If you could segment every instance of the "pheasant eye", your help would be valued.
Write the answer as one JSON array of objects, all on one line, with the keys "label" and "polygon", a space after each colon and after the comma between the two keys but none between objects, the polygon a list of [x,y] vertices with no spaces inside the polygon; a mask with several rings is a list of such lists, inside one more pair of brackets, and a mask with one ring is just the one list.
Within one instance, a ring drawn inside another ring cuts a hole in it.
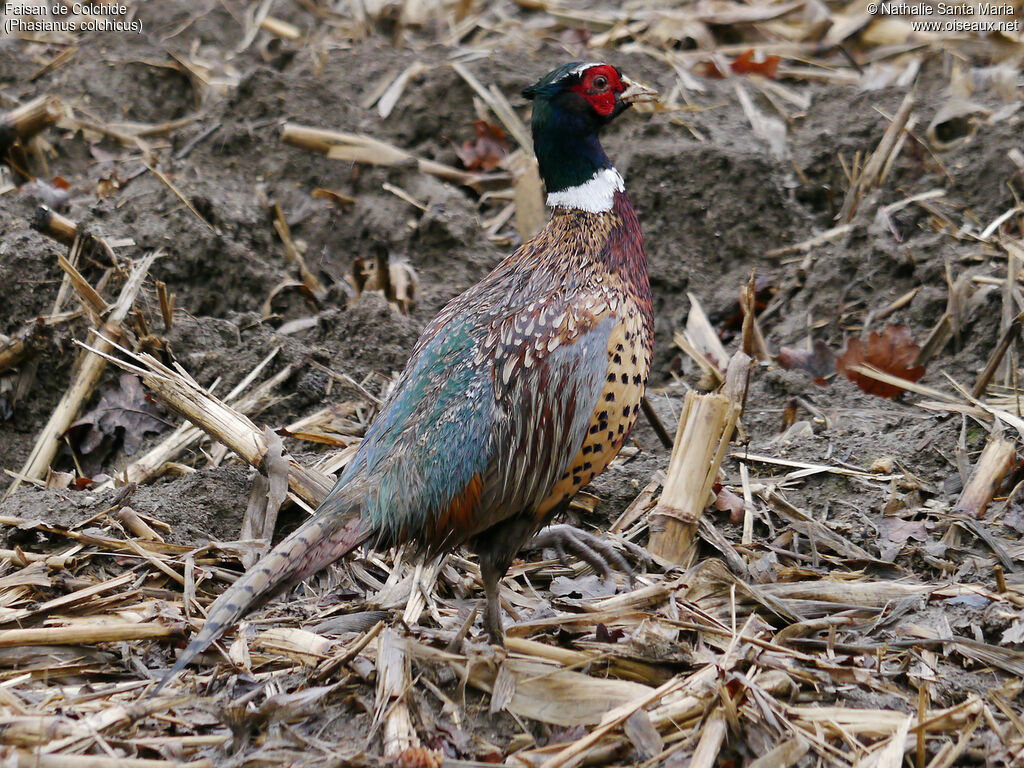
[{"label": "pheasant eye", "polygon": [[608,84],[608,80],[606,76],[602,75],[599,75],[593,79],[593,86],[598,89],[604,89]]}]

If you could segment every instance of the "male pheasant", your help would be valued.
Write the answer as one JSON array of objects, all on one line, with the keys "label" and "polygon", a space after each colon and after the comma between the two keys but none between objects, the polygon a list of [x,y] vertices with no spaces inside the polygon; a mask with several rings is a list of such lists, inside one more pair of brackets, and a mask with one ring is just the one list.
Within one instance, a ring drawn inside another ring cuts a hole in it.
[{"label": "male pheasant", "polygon": [[[503,638],[497,585],[520,548],[616,456],[636,422],[651,362],[653,331],[651,296],[640,227],[620,176],[599,144],[598,131],[636,101],[653,99],[654,93],[607,64],[573,62],[554,71],[522,92],[533,101],[532,134],[553,217],[541,232],[500,263],[485,279],[451,301],[425,329],[406,367],[354,457],[315,515],[258,562],[213,603],[204,626],[163,680],[168,680],[257,603],[315,573],[366,541],[381,547],[410,543],[428,558],[465,544],[478,555],[486,595],[485,626],[493,642]],[[618,556],[594,537],[565,525],[548,528],[540,539],[571,551],[605,570]]]}]

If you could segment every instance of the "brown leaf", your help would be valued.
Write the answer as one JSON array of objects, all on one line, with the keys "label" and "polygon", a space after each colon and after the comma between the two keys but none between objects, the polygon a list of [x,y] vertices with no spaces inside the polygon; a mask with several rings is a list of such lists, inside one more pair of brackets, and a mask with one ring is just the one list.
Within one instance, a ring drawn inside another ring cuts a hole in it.
[{"label": "brown leaf", "polygon": [[924,521],[906,520],[896,517],[883,517],[879,522],[878,544],[880,551],[880,559],[891,563],[899,553],[908,539],[912,538],[918,541],[927,541],[927,534]]},{"label": "brown leaf", "polygon": [[828,386],[827,378],[836,372],[836,354],[823,340],[816,339],[811,350],[782,347],[775,361],[783,368],[789,370],[802,370],[809,374],[819,386]]},{"label": "brown leaf", "polygon": [[742,54],[733,61],[730,65],[731,70],[736,74],[741,75],[755,73],[771,79],[775,79],[780,60],[779,56],[766,56],[762,61],[754,61],[754,49],[750,49]]},{"label": "brown leaf", "polygon": [[165,425],[155,404],[147,396],[138,377],[128,373],[120,375],[119,384],[104,391],[97,406],[71,425],[67,433],[76,451],[83,457],[93,455],[91,464],[101,464],[105,457],[121,443],[125,454],[130,456],[137,452],[145,435],[149,433],[163,431]]},{"label": "brown leaf", "polygon": [[[754,61],[755,49],[749,49],[730,63],[729,67],[732,73],[737,75],[758,74],[771,79],[775,79],[780,61],[780,56],[765,56],[763,60]],[[726,74],[717,65],[714,61],[707,61],[700,72],[705,77],[717,79],[725,78]]]},{"label": "brown leaf", "polygon": [[321,187],[317,187],[312,191],[311,196],[317,199],[326,199],[338,206],[352,204],[356,203],[356,198],[336,191],[331,189]]},{"label": "brown leaf", "polygon": [[795,398],[789,398],[784,409],[780,433],[784,433],[792,426],[796,423],[799,406],[799,401]]},{"label": "brown leaf", "polygon": [[730,514],[730,522],[737,524],[742,523],[745,513],[744,500],[726,488],[722,487],[717,493],[714,506],[718,511],[728,511]]},{"label": "brown leaf", "polygon": [[909,327],[889,324],[881,334],[871,331],[866,348],[858,338],[849,339],[845,352],[836,359],[836,368],[866,393],[885,398],[891,398],[905,390],[901,387],[881,382],[850,370],[854,366],[864,364],[894,376],[914,382],[925,374],[924,365],[912,366],[920,351],[920,347],[912,342]]},{"label": "brown leaf", "polygon": [[443,762],[444,756],[442,752],[422,747],[409,747],[396,757],[393,764],[397,768],[440,768]]},{"label": "brown leaf", "polygon": [[474,124],[476,139],[465,142],[461,147],[456,148],[456,153],[466,169],[473,170],[493,171],[498,168],[508,153],[509,145],[504,132],[502,128],[483,120],[476,120]]},{"label": "brown leaf", "polygon": [[617,642],[626,636],[626,631],[621,628],[610,630],[604,623],[600,622],[595,626],[595,640],[598,642],[609,643],[613,643]]},{"label": "brown leaf", "polygon": [[703,68],[699,73],[705,77],[716,79],[724,79],[726,76],[717,65],[714,61],[709,61],[704,63]]}]

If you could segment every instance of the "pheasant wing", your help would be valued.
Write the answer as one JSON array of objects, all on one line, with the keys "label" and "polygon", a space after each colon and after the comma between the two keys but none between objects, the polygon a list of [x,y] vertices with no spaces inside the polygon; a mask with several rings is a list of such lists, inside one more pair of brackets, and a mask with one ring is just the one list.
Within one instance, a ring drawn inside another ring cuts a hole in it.
[{"label": "pheasant wing", "polygon": [[548,495],[579,449],[602,389],[607,363],[606,349],[615,320],[607,308],[582,295],[567,302],[559,292],[521,306],[496,305],[483,317],[448,307],[425,332],[408,365],[335,491],[365,488],[365,512],[384,545],[411,541],[432,554],[454,546],[509,517],[534,510]]}]

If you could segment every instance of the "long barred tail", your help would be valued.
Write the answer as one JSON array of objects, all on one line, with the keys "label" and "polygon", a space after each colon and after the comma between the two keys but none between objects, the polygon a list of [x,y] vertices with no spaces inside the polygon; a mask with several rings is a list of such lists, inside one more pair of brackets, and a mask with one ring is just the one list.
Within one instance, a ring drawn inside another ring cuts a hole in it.
[{"label": "long barred tail", "polygon": [[325,509],[317,513],[250,568],[213,603],[207,615],[206,622],[153,692],[153,696],[189,663],[249,611],[282,589],[297,583],[327,566],[357,547],[369,537],[371,530],[355,508],[345,510]]}]

